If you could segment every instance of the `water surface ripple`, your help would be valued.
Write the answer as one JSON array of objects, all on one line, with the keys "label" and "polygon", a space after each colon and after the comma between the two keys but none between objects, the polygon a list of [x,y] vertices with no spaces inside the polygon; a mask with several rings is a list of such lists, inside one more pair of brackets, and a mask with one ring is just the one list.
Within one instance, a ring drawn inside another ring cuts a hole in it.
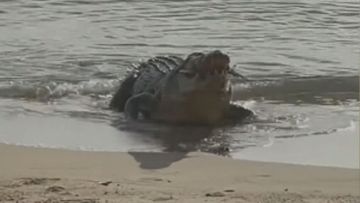
[{"label": "water surface ripple", "polygon": [[[71,148],[81,147],[97,150],[200,150],[216,152],[229,149],[233,152],[252,146],[267,146],[275,139],[294,139],[298,137],[332,133],[344,129],[350,129],[358,121],[359,87],[358,73],[359,69],[359,55],[360,1],[338,0],[299,1],[235,0],[154,1],[138,0],[127,1],[105,0],[14,0],[0,2],[0,142]],[[230,55],[232,66],[240,73],[248,77],[250,82],[235,81],[234,100],[254,111],[259,118],[255,121],[212,129],[199,129],[141,123],[134,126],[125,121],[122,114],[117,114],[108,110],[107,105],[118,84],[118,79],[123,78],[131,64],[155,55],[174,55],[183,56],[196,51],[210,51],[218,48]],[[53,129],[58,129],[60,133],[51,136]],[[42,122],[42,128],[35,127]],[[182,137],[189,133],[192,137]]]}]

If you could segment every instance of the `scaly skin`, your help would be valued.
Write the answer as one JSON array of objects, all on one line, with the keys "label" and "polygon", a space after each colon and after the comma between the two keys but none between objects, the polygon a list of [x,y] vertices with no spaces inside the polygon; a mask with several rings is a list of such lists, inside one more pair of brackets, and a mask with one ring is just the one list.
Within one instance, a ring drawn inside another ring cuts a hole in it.
[{"label": "scaly skin", "polygon": [[124,111],[127,117],[131,119],[139,119],[140,114],[146,119],[175,123],[202,124],[207,124],[212,125],[220,123],[227,119],[242,119],[252,114],[250,111],[230,103],[231,97],[231,84],[229,79],[230,71],[229,66],[230,60],[228,56],[218,51],[213,51],[206,54],[202,53],[192,53],[184,60],[177,57],[156,57],[151,59],[137,67],[123,82],[111,102],[109,106],[120,111]]}]

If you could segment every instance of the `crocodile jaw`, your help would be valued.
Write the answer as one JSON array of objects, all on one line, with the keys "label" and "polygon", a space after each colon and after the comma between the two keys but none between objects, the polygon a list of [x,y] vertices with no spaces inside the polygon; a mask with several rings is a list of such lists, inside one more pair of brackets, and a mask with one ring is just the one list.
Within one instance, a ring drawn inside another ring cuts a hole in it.
[{"label": "crocodile jaw", "polygon": [[167,81],[163,87],[161,98],[156,113],[154,113],[152,117],[153,119],[164,120],[175,123],[208,124],[215,124],[224,119],[224,114],[229,105],[231,96],[231,85],[228,77],[229,57],[216,51],[205,55],[199,55],[189,60],[185,67],[178,72],[175,76],[167,79]]}]

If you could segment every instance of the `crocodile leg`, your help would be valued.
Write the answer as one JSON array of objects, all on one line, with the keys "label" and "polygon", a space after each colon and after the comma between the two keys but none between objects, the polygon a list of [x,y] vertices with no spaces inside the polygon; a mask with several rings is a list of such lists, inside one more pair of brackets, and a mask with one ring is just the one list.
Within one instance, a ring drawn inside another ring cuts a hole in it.
[{"label": "crocodile leg", "polygon": [[138,119],[140,112],[143,116],[143,117],[147,119],[151,117],[151,113],[154,109],[156,107],[157,101],[154,95],[146,92],[145,93],[141,93],[133,96],[129,98],[125,105],[125,109],[124,110],[126,117],[130,118],[135,120]]},{"label": "crocodile leg", "polygon": [[238,120],[236,121],[242,120],[250,116],[254,115],[254,113],[250,110],[243,107],[239,105],[233,104],[229,104],[229,106],[226,113],[226,118],[232,120]]},{"label": "crocodile leg", "polygon": [[137,78],[134,74],[132,74],[127,77],[124,80],[115,94],[112,99],[110,103],[110,108],[111,108],[120,112],[123,112],[125,107],[126,101],[131,97],[133,86]]}]

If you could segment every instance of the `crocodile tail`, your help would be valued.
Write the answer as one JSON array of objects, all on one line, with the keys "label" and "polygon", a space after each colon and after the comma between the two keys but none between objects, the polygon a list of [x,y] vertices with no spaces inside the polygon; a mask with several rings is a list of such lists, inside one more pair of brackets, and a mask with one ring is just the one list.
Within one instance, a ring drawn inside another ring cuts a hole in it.
[{"label": "crocodile tail", "polygon": [[124,79],[121,84],[119,88],[115,94],[114,95],[110,103],[110,108],[120,112],[123,112],[125,107],[125,105],[128,99],[132,96],[132,92],[133,86],[137,78],[135,73],[133,74],[131,74]]}]

